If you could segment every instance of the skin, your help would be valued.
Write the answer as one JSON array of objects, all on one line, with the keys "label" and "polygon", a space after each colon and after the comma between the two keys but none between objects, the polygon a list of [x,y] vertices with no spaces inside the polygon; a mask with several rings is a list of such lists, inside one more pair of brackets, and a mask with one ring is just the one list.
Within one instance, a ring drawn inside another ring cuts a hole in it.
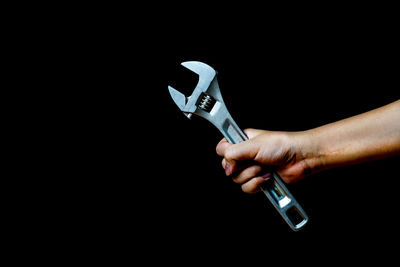
[{"label": "skin", "polygon": [[231,176],[235,183],[241,184],[243,191],[247,193],[257,193],[260,185],[268,179],[268,173],[266,169],[273,167],[286,183],[292,183],[317,172],[346,165],[355,164],[400,155],[400,100],[382,107],[348,118],[316,128],[304,131],[294,132],[266,131],[267,130],[249,129],[244,130],[250,140],[234,145],[229,143],[223,138],[216,147],[217,154],[223,157],[222,164],[227,176]]}]

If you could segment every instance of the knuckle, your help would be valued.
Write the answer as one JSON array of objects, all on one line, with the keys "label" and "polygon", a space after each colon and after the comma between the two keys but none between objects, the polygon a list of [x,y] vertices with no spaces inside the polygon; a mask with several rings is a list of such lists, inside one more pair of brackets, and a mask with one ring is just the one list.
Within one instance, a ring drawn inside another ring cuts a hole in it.
[{"label": "knuckle", "polygon": [[244,183],[241,187],[242,191],[246,193],[250,193],[249,188],[249,186],[245,184]]},{"label": "knuckle", "polygon": [[231,147],[228,147],[225,151],[224,157],[228,160],[233,160],[234,158],[234,150],[233,146],[229,146]]},{"label": "knuckle", "polygon": [[221,144],[218,144],[216,147],[216,152],[219,156],[223,156],[223,154],[222,151],[223,153],[221,146]]},{"label": "knuckle", "polygon": [[217,144],[216,149],[216,153],[220,156],[225,156],[225,154],[228,147],[229,149],[230,143],[227,142],[226,139],[223,139]]},{"label": "knuckle", "polygon": [[234,177],[232,177],[232,178],[235,183],[242,184],[253,178],[257,176],[261,170],[261,166],[257,165],[253,165],[245,169],[237,175]]}]

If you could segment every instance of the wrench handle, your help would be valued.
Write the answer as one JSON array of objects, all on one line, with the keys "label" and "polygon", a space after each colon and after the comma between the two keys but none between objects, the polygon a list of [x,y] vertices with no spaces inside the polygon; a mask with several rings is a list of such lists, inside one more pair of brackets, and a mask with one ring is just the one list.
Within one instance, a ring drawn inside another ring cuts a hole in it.
[{"label": "wrench handle", "polygon": [[[293,231],[297,231],[305,226],[309,219],[307,215],[300,205],[290,192],[278,174],[273,171],[269,179],[259,187],[261,190],[267,197],[283,218]],[[242,130],[237,125],[230,116],[229,116],[219,128],[228,141],[233,144],[248,140],[248,138]]]},{"label": "wrench handle", "polygon": [[300,205],[290,192],[280,177],[276,172],[271,172],[271,178],[259,187],[267,197],[278,211],[286,222],[290,226],[292,230],[297,231],[304,227],[309,220],[307,215]]}]

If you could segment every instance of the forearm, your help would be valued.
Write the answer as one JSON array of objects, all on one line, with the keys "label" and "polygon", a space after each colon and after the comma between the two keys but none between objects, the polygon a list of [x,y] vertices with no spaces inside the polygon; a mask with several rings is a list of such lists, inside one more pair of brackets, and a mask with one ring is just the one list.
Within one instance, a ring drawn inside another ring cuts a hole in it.
[{"label": "forearm", "polygon": [[309,146],[313,148],[314,153],[306,153],[305,157],[308,165],[312,171],[318,171],[335,167],[379,159],[400,154],[400,100],[385,106],[362,114],[329,124],[304,132],[308,137]]}]

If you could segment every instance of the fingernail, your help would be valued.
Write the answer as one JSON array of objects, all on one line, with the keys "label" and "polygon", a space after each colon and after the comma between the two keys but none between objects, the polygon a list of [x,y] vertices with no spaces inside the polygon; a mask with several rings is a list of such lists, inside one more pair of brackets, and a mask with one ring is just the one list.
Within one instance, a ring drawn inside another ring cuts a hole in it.
[{"label": "fingernail", "polygon": [[231,174],[232,169],[231,165],[227,164],[225,166],[225,172],[227,176]]},{"label": "fingernail", "polygon": [[271,173],[267,172],[269,173],[264,174],[262,177],[262,178],[267,179],[270,177],[271,177]]}]

